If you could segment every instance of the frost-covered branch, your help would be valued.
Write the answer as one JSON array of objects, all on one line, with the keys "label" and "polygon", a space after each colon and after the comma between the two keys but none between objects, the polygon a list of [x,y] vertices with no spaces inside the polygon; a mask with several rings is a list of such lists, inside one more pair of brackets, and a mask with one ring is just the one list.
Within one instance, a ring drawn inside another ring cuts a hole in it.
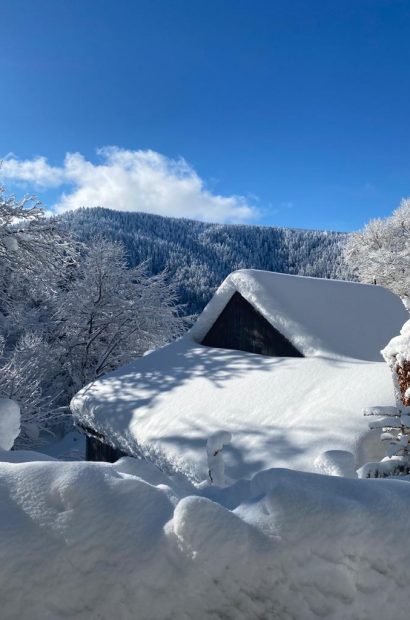
[{"label": "frost-covered branch", "polygon": [[93,241],[83,256],[75,277],[63,295],[57,314],[65,344],[66,357],[65,364],[74,391],[104,373],[144,353],[147,349],[161,346],[182,333],[185,321],[180,318],[174,288],[168,283],[165,273],[152,277],[148,276],[146,263],[128,270],[124,247],[120,244],[107,241],[100,237]]}]

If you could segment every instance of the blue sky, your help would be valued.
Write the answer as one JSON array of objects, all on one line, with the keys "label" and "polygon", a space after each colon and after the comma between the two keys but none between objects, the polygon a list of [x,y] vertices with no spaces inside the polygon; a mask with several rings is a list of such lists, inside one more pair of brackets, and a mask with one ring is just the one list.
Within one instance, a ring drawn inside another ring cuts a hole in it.
[{"label": "blue sky", "polygon": [[111,206],[222,221],[238,221],[296,227],[349,230],[361,227],[369,218],[388,215],[410,191],[410,39],[410,2],[397,0],[278,0],[35,0],[0,0],[1,37],[0,158],[5,158],[1,175],[6,186],[17,193],[33,190],[51,207],[62,210],[96,202]]}]

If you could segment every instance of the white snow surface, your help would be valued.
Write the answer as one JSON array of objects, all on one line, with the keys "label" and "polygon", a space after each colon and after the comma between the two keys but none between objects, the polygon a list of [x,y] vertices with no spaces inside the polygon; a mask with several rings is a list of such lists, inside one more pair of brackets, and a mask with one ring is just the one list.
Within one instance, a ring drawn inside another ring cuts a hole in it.
[{"label": "white snow surface", "polygon": [[180,479],[170,478],[145,461],[126,458],[114,464],[75,462],[0,463],[0,585],[1,617],[10,620],[135,620],[260,620],[265,617],[280,620],[307,620],[321,618],[332,620],[407,620],[410,601],[407,546],[402,542],[410,537],[410,483],[397,480],[355,480],[283,470],[262,471],[249,481],[242,480],[224,490],[206,486],[199,491]]},{"label": "white snow surface", "polygon": [[380,351],[392,337],[397,335],[409,315],[399,297],[383,287],[359,283],[292,275],[249,269],[234,272],[223,282],[192,328],[191,335],[197,342],[201,342],[234,293],[238,292],[295,346],[304,356],[327,355],[348,357],[377,362],[382,359]]},{"label": "white snow surface", "polygon": [[250,476],[260,470],[276,467],[315,471],[314,463],[321,453],[330,450],[343,450],[353,453],[356,468],[367,461],[381,459],[384,455],[377,431],[368,431],[368,420],[362,414],[363,409],[374,405],[391,406],[395,404],[392,378],[388,366],[384,363],[323,357],[303,358],[275,358],[236,351],[204,347],[193,342],[188,336],[139,359],[84,388],[73,399],[71,406],[76,420],[103,434],[108,442],[130,454],[143,455],[170,472],[181,472],[197,483],[208,479],[206,443],[210,436],[221,431],[231,432],[232,442],[223,449],[226,476],[234,480]]},{"label": "white snow surface", "polygon": [[15,440],[20,432],[20,407],[14,400],[7,398],[0,398],[0,451],[7,451],[12,449]]}]

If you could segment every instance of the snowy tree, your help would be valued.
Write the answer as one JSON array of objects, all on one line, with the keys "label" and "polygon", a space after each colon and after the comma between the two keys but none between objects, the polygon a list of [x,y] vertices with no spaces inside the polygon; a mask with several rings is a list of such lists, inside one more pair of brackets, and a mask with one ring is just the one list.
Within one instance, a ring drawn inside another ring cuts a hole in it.
[{"label": "snowy tree", "polygon": [[54,428],[63,415],[68,415],[69,400],[77,390],[93,379],[152,348],[160,346],[181,333],[185,323],[179,316],[179,308],[175,303],[175,291],[167,282],[166,273],[148,276],[146,264],[130,269],[122,244],[104,241],[101,237],[88,242],[88,246],[74,242],[68,231],[60,230],[58,218],[47,218],[35,198],[25,198],[19,201],[14,196],[6,196],[4,188],[0,188],[0,397],[16,400],[21,408],[21,433],[17,443],[20,447],[32,443],[43,433]]},{"label": "snowy tree", "polygon": [[92,242],[79,264],[75,276],[62,297],[57,316],[60,326],[61,339],[64,344],[64,357],[61,361],[69,378],[72,394],[89,382],[150,349],[159,347],[182,333],[184,322],[179,316],[179,308],[175,303],[175,293],[172,286],[168,285],[165,273],[148,277],[145,263],[128,270],[125,250],[122,244],[107,241],[100,237]]},{"label": "snowy tree", "polygon": [[384,219],[376,219],[371,221],[361,230],[350,235],[345,248],[345,258],[358,275],[360,280],[364,282],[379,284],[389,288],[403,299],[406,305],[410,305],[410,199],[404,199],[392,215]]},{"label": "snowy tree", "polygon": [[50,275],[54,274],[60,278],[64,276],[66,268],[74,264],[77,251],[72,239],[68,234],[60,230],[55,219],[47,218],[40,202],[30,195],[18,201],[14,195],[7,195],[4,187],[0,185],[0,261],[3,284],[0,293],[5,293],[6,289],[4,282],[8,283],[13,274],[17,274],[21,282],[24,276],[33,285],[40,282],[44,287],[51,287]]},{"label": "snowy tree", "polygon": [[48,219],[40,205],[33,197],[26,197],[21,200],[6,195],[4,188],[0,186],[0,396],[15,399],[21,408],[21,433],[18,441],[21,446],[32,442],[40,433],[56,423],[63,411],[57,401],[55,378],[58,373],[57,363],[60,346],[58,342],[54,342],[55,324],[53,316],[57,301],[70,275],[70,270],[77,263],[78,247],[67,233],[59,231],[55,221]]},{"label": "snowy tree", "polygon": [[40,433],[46,432],[68,413],[67,408],[57,406],[57,393],[53,397],[46,388],[50,385],[50,370],[55,362],[54,352],[48,343],[38,334],[24,332],[15,345],[8,351],[4,351],[4,341],[0,356],[0,395],[17,401],[21,410],[21,431],[17,443],[19,447],[28,446],[39,439]]}]

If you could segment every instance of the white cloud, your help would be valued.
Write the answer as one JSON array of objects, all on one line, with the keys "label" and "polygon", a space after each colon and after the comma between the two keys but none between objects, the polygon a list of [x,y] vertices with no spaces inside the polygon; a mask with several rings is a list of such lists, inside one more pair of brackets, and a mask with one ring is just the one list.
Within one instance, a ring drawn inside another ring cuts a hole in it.
[{"label": "white cloud", "polygon": [[237,222],[255,219],[258,214],[256,209],[245,197],[236,195],[224,196],[213,193],[206,189],[203,181],[192,167],[183,159],[173,160],[151,150],[128,150],[115,147],[105,147],[98,150],[99,164],[88,161],[79,153],[67,153],[63,166],[51,166],[45,157],[39,157],[29,160],[20,160],[13,155],[7,156],[3,161],[0,171],[0,177],[4,180],[19,181],[38,189],[53,188],[61,188],[61,193],[52,210],[62,212],[84,206],[90,207],[101,206],[122,211],[141,211],[178,217],[184,217],[208,221]]},{"label": "white cloud", "polygon": [[63,168],[53,167],[48,164],[46,157],[38,157],[31,160],[26,160],[22,161],[17,159],[14,155],[8,155],[6,159],[2,160],[0,164],[0,175],[2,179],[10,179],[22,181],[30,185],[33,185],[39,188],[47,188],[58,187],[63,183],[64,173]]}]

